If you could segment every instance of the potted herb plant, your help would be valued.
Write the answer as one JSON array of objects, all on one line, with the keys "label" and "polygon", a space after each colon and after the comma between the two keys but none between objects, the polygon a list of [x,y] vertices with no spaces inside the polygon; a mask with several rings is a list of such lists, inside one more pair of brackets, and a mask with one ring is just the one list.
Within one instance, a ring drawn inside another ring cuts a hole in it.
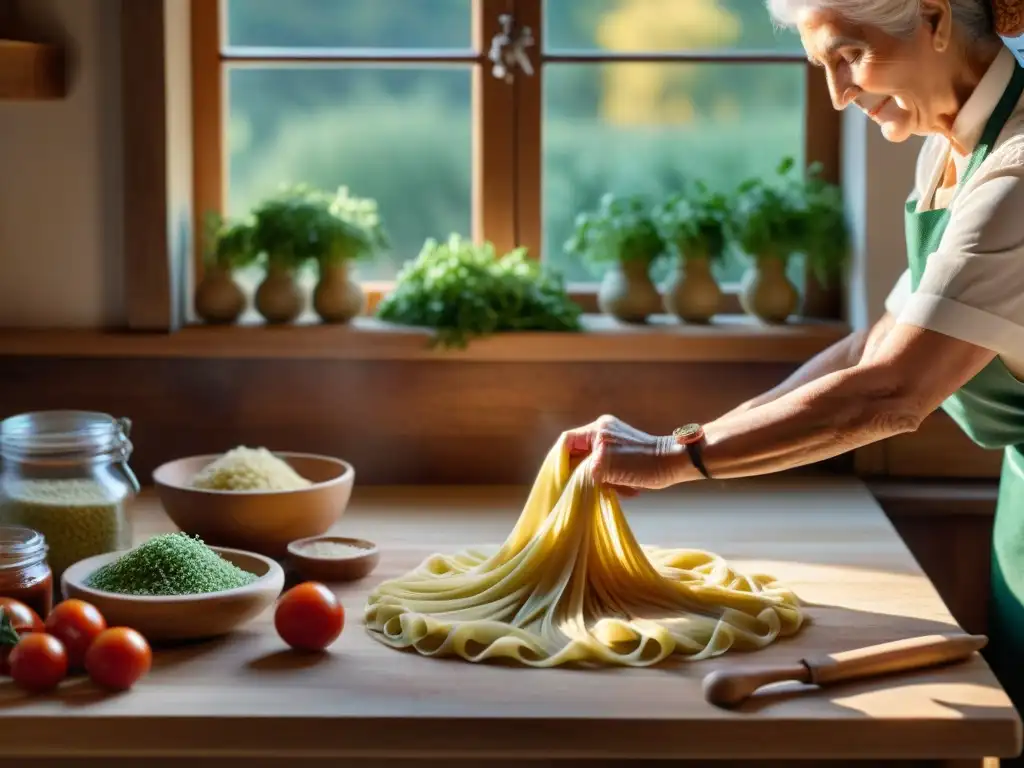
[{"label": "potted herb plant", "polygon": [[821,164],[815,163],[810,166],[805,178],[800,183],[805,219],[805,228],[800,249],[807,260],[809,278],[802,309],[802,315],[813,317],[837,317],[841,314],[842,278],[850,256],[850,236],[840,188],[820,178]]},{"label": "potted herb plant", "polygon": [[226,222],[217,212],[211,212],[206,215],[203,243],[204,268],[203,276],[196,289],[194,303],[196,314],[205,322],[211,324],[227,324],[235,322],[244,310],[247,302],[245,294],[234,278],[234,271],[252,263],[257,255],[253,247],[252,238],[253,230],[251,221]]},{"label": "potted herb plant", "polygon": [[259,204],[253,212],[253,244],[264,260],[267,274],[256,291],[255,306],[268,323],[278,324],[292,322],[300,315],[304,307],[304,297],[297,282],[297,271],[318,259],[323,249],[322,239],[325,213],[328,204],[323,195],[305,186],[293,186]]},{"label": "potted herb plant", "polygon": [[777,168],[777,178],[768,181],[758,178],[746,180],[737,190],[730,219],[732,239],[752,261],[742,281],[740,302],[745,312],[767,323],[784,323],[796,309],[799,301],[798,291],[786,275],[786,267],[792,255],[801,249],[805,232],[804,206],[800,194],[787,177],[793,166],[793,159],[786,157]]},{"label": "potted herb plant", "polygon": [[358,260],[372,258],[389,246],[389,239],[380,218],[375,200],[350,196],[348,188],[342,187],[330,202],[322,222],[321,240],[324,247],[318,259],[319,279],[313,293],[313,306],[319,317],[325,322],[346,323],[364,311],[366,303],[365,294],[352,275],[352,264]]},{"label": "potted herb plant", "polygon": [[693,191],[676,194],[655,209],[655,217],[663,237],[677,259],[676,271],[666,287],[664,298],[665,310],[684,321],[694,323],[707,323],[719,310],[722,298],[722,292],[712,272],[712,263],[720,260],[724,254],[729,212],[728,202],[724,194],[712,192],[703,182],[696,182]]},{"label": "potted herb plant", "polygon": [[573,236],[564,244],[567,252],[581,257],[595,267],[607,267],[597,296],[601,311],[626,322],[645,322],[648,317],[662,311],[662,299],[650,276],[651,265],[664,254],[666,245],[645,200],[639,196],[618,197],[609,193],[602,197],[597,210],[577,215]]}]

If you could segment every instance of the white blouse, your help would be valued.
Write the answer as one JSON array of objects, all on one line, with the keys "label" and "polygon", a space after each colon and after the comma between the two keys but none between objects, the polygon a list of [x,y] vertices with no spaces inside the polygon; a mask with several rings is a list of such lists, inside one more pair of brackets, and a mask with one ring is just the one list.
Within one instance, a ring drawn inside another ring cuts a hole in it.
[{"label": "white blouse", "polygon": [[915,184],[908,201],[915,201],[918,212],[948,207],[951,215],[937,251],[930,256],[918,289],[912,292],[909,270],[904,272],[886,300],[885,307],[898,321],[935,331],[995,351],[1013,373],[1024,380],[1024,96],[1019,102],[989,155],[962,188],[939,189],[950,154],[961,179],[973,151],[1017,64],[1010,50],[1002,50],[956,117],[952,133],[968,154],[964,156],[952,150],[945,136],[928,136],[918,156]]}]

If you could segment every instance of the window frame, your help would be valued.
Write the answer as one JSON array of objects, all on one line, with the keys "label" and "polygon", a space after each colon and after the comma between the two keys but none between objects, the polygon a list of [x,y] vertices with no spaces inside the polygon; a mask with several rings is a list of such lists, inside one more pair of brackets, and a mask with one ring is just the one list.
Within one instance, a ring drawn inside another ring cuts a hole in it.
[{"label": "window frame", "polygon": [[[542,105],[545,65],[561,63],[706,63],[751,65],[785,63],[805,68],[804,153],[806,164],[820,163],[825,180],[840,182],[841,114],[833,108],[823,72],[798,52],[686,51],[659,53],[624,53],[603,51],[569,52],[544,50],[544,0],[472,0],[471,48],[455,51],[255,48],[227,47],[224,35],[224,0],[191,0],[191,51],[193,154],[193,282],[201,278],[203,267],[201,237],[205,211],[222,211],[227,192],[224,120],[227,110],[225,81],[227,68],[233,64],[315,62],[319,64],[375,63],[386,64],[461,64],[472,66],[473,203],[472,238],[491,240],[500,253],[522,245],[535,257],[542,258]],[[529,53],[535,71],[532,76],[517,76],[511,86],[491,76],[487,55],[490,41],[500,30],[498,16],[511,13],[518,24],[530,27],[535,41]],[[805,305],[820,308],[805,315],[837,320],[839,301],[820,301],[822,290],[814,279],[807,279]],[[597,312],[596,283],[570,284],[570,295],[588,312]],[[393,284],[388,281],[363,282],[369,314]],[[723,284],[726,302],[722,312],[739,313],[738,284]]]}]

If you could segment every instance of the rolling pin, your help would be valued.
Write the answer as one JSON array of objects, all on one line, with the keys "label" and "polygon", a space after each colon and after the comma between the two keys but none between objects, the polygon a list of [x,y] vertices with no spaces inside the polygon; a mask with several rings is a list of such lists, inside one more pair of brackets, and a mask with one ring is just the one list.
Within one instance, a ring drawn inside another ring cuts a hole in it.
[{"label": "rolling pin", "polygon": [[824,656],[807,658],[790,665],[753,666],[742,668],[716,670],[705,677],[703,683],[704,696],[709,703],[727,708],[739,705],[761,687],[773,683],[793,681],[823,687],[847,681],[887,675],[964,660],[987,645],[987,636],[957,633],[932,635],[905,639]]}]

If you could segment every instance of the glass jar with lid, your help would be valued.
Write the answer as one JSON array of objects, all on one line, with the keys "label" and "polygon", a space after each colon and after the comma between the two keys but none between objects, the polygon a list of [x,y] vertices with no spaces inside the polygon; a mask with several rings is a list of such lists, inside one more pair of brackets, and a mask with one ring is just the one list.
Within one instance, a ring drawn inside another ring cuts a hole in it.
[{"label": "glass jar with lid", "polygon": [[127,463],[133,447],[129,439],[130,422],[101,413],[66,410],[21,414],[0,422],[0,525],[25,527],[41,534],[48,547],[47,556],[57,590],[63,573],[70,565],[84,558],[130,547],[133,540],[127,508],[139,490],[139,483]]},{"label": "glass jar with lid", "polygon": [[34,530],[17,526],[0,526],[0,596],[17,600],[31,608],[45,621],[53,606],[53,586],[52,571],[47,562],[47,549],[44,537]]}]

